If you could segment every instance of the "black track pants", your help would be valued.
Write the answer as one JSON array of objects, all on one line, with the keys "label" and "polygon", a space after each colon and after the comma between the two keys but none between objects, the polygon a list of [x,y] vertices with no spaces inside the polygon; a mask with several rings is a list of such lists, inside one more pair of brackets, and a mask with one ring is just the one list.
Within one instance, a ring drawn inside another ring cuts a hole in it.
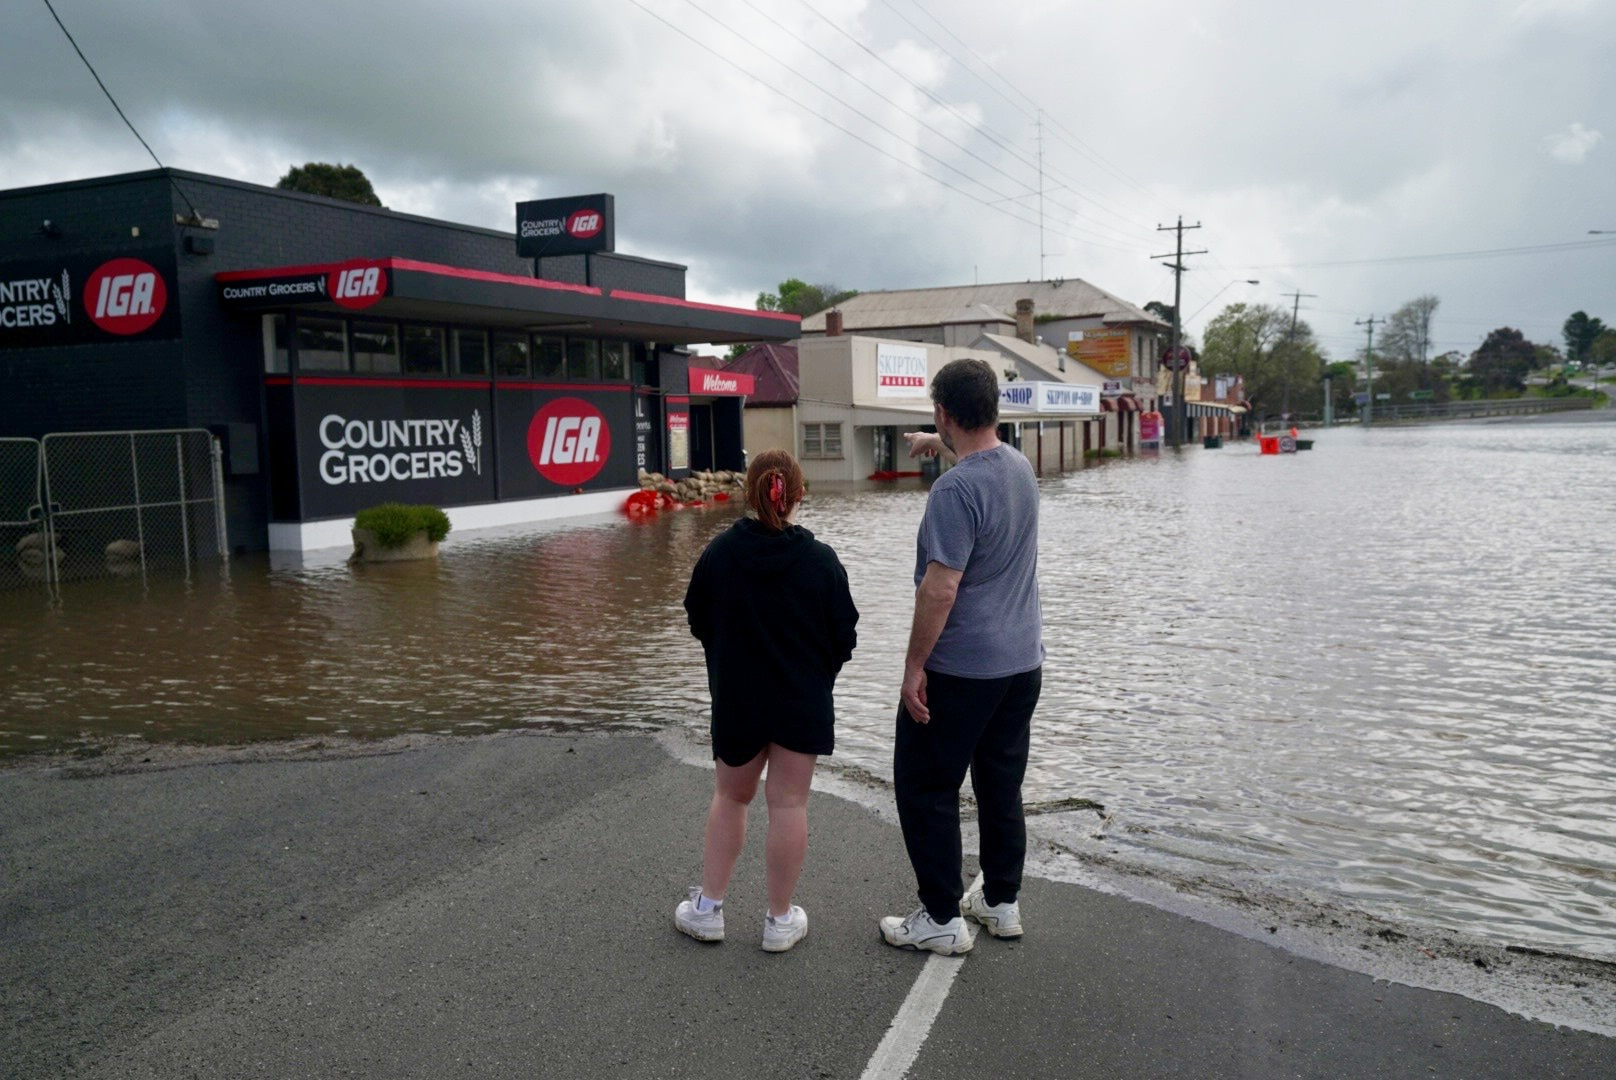
[{"label": "black track pants", "polygon": [[894,762],[895,795],[906,847],[917,879],[919,899],[936,921],[956,918],[963,893],[959,793],[969,767],[978,807],[985,900],[992,905],[1016,900],[1021,882],[1026,846],[1021,790],[1028,757],[1031,718],[1041,690],[1041,669],[998,679],[974,679],[927,672],[927,704],[932,717],[928,725],[915,722],[901,703],[898,707]]}]

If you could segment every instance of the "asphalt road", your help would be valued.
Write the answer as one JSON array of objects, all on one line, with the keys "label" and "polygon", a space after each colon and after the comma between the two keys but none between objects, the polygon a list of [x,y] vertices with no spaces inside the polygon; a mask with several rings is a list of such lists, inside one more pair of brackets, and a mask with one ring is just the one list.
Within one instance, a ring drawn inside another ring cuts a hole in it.
[{"label": "asphalt road", "polygon": [[817,792],[811,810],[812,847],[798,898],[810,914],[809,938],[788,954],[763,954],[762,808],[727,902],[730,941],[702,946],[671,929],[671,910],[697,875],[710,771],[677,762],[645,736],[507,736],[435,742],[389,755],[211,762],[76,777],[73,770],[13,769],[0,774],[0,1069],[4,1077],[862,1077],[928,965],[958,964],[906,1074],[918,1080],[990,1077],[1616,1077],[1616,1039],[1533,1022],[1461,997],[1387,984],[1150,907],[1067,884],[1031,879],[1022,895],[1027,936],[1016,944],[984,938],[963,962],[898,952],[878,942],[876,917],[909,910],[914,890],[898,833],[884,814]]}]

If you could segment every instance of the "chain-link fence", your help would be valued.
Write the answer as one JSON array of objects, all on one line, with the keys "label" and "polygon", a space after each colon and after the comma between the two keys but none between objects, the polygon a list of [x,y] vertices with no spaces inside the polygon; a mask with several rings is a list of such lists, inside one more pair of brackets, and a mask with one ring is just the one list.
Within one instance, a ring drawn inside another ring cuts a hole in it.
[{"label": "chain-link fence", "polygon": [[38,544],[44,549],[41,563],[52,581],[140,574],[159,568],[182,569],[188,576],[192,563],[225,558],[228,551],[224,520],[222,473],[216,440],[205,429],[49,434],[41,441],[44,525]]},{"label": "chain-link fence", "polygon": [[41,511],[41,447],[37,440],[23,438],[0,438],[0,556],[0,588],[13,588],[31,581],[43,582],[49,580],[48,555],[48,535]]}]

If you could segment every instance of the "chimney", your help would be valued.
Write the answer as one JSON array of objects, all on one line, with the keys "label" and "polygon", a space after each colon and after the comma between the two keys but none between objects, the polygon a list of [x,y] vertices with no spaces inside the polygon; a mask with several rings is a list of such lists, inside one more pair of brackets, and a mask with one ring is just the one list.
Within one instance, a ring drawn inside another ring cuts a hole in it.
[{"label": "chimney", "polygon": [[825,313],[825,337],[839,336],[843,335],[843,315],[838,309],[831,309]]},{"label": "chimney", "polygon": [[1015,312],[1016,330],[1016,337],[1030,344],[1035,344],[1034,324],[1035,326],[1034,311],[1035,305],[1033,299],[1017,299]]}]

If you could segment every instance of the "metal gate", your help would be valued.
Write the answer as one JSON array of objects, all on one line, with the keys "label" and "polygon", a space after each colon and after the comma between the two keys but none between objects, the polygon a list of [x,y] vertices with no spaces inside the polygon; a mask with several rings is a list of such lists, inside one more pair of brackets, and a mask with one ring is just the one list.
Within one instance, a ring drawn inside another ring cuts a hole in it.
[{"label": "metal gate", "polygon": [[[161,430],[50,434],[42,440],[4,440],[0,450],[0,481],[8,501],[15,490],[18,506],[27,498],[25,450],[14,443],[34,446],[33,498],[20,517],[23,533],[13,544],[17,577],[54,584],[65,580],[141,574],[160,568],[181,570],[188,578],[192,564],[227,558],[221,458],[218,442],[204,429]],[[20,518],[6,502],[0,528]],[[12,477],[12,454],[18,462]]]},{"label": "metal gate", "polygon": [[37,440],[22,438],[0,438],[0,552],[12,557],[0,558],[0,588],[12,588],[29,581],[48,581],[48,537],[42,517],[41,480],[41,447]]}]

